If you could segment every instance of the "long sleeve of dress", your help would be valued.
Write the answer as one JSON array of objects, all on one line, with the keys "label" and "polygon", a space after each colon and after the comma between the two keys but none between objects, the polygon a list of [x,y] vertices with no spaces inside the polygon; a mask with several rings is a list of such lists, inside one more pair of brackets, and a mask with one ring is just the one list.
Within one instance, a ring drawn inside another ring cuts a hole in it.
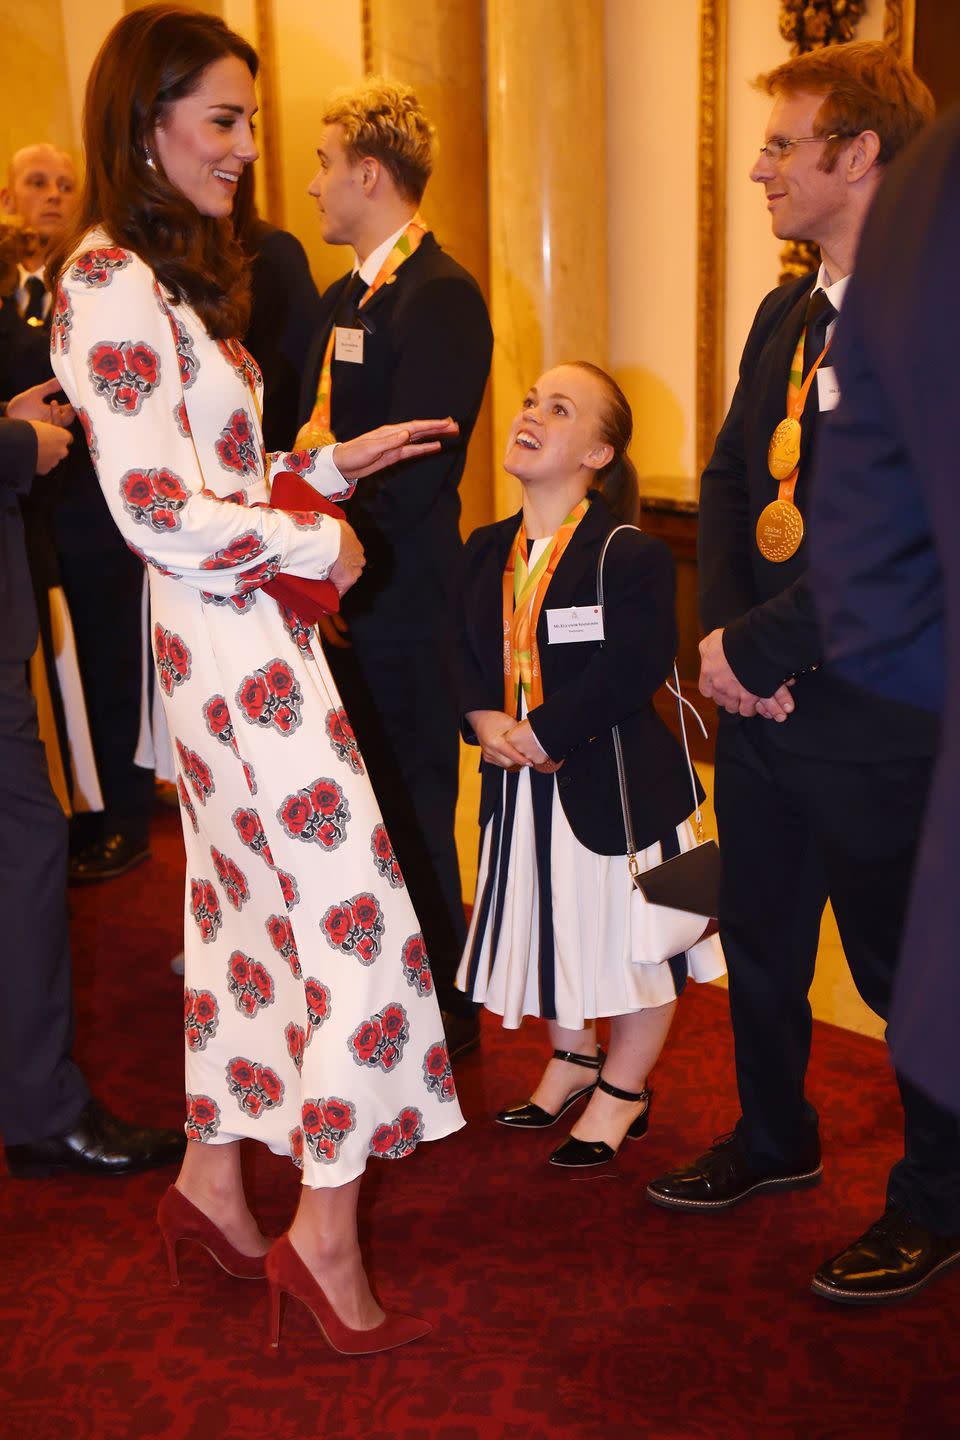
[{"label": "long sleeve of dress", "polygon": [[[262,450],[254,376],[247,374],[245,387],[236,386],[243,359],[227,343],[210,340],[192,312],[166,303],[150,269],[137,257],[117,247],[94,247],[77,256],[65,271],[57,297],[52,330],[52,365],[82,422],[108,506],[126,542],[150,564],[207,593],[224,596],[256,588],[280,572],[325,578],[339,553],[340,529],[334,520],[311,512],[291,516],[261,503],[242,503],[249,491],[266,495],[268,465]],[[199,437],[191,411],[191,386],[197,366],[223,365],[225,396],[232,385],[246,404],[230,405],[229,425],[214,445]],[[354,488],[336,471],[330,448],[270,459],[284,468],[296,468],[320,492],[340,499]],[[222,467],[208,478],[206,470],[232,455],[231,446],[243,453],[242,488],[223,499],[205,482],[224,482]]]}]

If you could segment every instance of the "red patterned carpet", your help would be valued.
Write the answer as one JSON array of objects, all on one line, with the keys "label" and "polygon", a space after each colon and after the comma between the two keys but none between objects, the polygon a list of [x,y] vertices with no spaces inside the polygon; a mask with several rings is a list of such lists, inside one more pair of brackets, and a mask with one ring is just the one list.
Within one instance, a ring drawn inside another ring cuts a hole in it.
[{"label": "red patterned carpet", "polygon": [[[510,1037],[488,1023],[482,1049],[458,1069],[468,1129],[397,1164],[373,1164],[364,1204],[365,1241],[381,1296],[397,1307],[433,1317],[437,1327],[424,1343],[352,1362],[326,1350],[306,1311],[289,1302],[280,1357],[265,1354],[265,1294],[259,1285],[232,1280],[196,1251],[179,1292],[168,1287],[152,1213],[169,1177],[155,1174],[113,1182],[60,1179],[0,1184],[3,1286],[0,1295],[0,1435],[11,1440],[127,1440],[131,1437],[408,1440],[592,1440],[623,1435],[648,1440],[749,1440],[761,1436],[827,1440],[960,1435],[960,1269],[902,1307],[855,1311],[819,1302],[806,1290],[814,1268],[880,1212],[885,1170],[898,1145],[896,1096],[879,1043],[817,1025],[810,1089],[822,1109],[827,1172],[820,1190],[756,1200],[724,1216],[699,1219],[671,1214],[644,1203],[644,1181],[725,1129],[735,1113],[725,994],[714,991],[688,994],[658,1074],[650,1137],[624,1152],[612,1177],[573,1180],[545,1166],[553,1132],[533,1138],[505,1133],[490,1118],[497,1107],[529,1092],[546,1047],[537,1027]],[[73,893],[80,1059],[100,1096],[128,1117],[179,1124],[181,1001],[167,962],[177,946],[182,877],[177,821],[166,813],[156,825],[155,860],[122,881]],[[252,1146],[249,1171],[255,1208],[270,1231],[279,1232],[295,1203],[296,1174],[289,1165]]]}]

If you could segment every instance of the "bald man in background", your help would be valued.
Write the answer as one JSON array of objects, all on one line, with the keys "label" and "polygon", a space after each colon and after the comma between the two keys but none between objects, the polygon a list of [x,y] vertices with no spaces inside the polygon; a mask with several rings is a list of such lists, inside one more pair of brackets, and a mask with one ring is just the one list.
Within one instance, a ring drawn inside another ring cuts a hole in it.
[{"label": "bald man in background", "polygon": [[[75,425],[73,446],[44,499],[24,503],[34,583],[42,613],[45,587],[62,583],[70,610],[92,741],[105,808],[101,814],[76,816],[71,825],[70,882],[108,881],[149,857],[149,825],[153,801],[153,774],[133,762],[139,735],[143,655],[141,614],[143,581],[142,563],[126,548],[109,514],[79,425]],[[30,233],[14,299],[23,321],[34,327],[48,327],[52,302],[43,273],[49,248],[73,221],[79,200],[78,177],[70,155],[45,141],[21,148],[11,159],[7,183],[0,193],[0,211],[19,218]],[[47,364],[44,374],[7,374],[8,391],[21,390],[53,375]]]}]

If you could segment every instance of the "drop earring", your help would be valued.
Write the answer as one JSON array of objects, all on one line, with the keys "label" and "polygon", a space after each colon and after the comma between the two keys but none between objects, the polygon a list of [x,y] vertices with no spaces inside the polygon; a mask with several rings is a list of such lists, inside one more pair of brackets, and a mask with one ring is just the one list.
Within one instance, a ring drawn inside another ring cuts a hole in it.
[{"label": "drop earring", "polygon": [[145,162],[148,168],[155,172],[157,170],[155,159],[149,151],[145,151]]}]

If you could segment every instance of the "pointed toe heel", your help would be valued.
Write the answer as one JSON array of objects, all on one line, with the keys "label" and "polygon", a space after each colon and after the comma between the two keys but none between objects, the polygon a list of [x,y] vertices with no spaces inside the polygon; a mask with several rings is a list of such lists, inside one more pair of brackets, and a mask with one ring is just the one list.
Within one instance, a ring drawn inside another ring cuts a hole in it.
[{"label": "pointed toe heel", "polygon": [[188,1240],[201,1246],[225,1272],[238,1279],[266,1279],[266,1256],[249,1256],[236,1249],[227,1239],[221,1230],[172,1184],[160,1199],[157,1212],[157,1221],[161,1234],[168,1264],[172,1288],[178,1288],[180,1284],[178,1257],[178,1246],[181,1241]]},{"label": "pointed toe heel", "polygon": [[[557,1111],[552,1113],[536,1104],[532,1100],[500,1110],[495,1117],[498,1123],[510,1128],[526,1130],[548,1128],[554,1124],[579,1100],[592,1093],[598,1081],[594,1080],[588,1085],[579,1088],[569,1095]],[[597,1055],[593,1057],[566,1051],[554,1050],[552,1058],[599,1072],[600,1067],[605,1057],[604,1052],[598,1048]]]},{"label": "pointed toe heel", "polygon": [[387,1314],[379,1325],[369,1330],[354,1329],[346,1325],[337,1315],[322,1289],[285,1234],[277,1240],[266,1257],[266,1271],[269,1289],[268,1348],[274,1354],[278,1353],[285,1296],[290,1296],[304,1305],[312,1315],[326,1343],[335,1352],[350,1356],[377,1353],[402,1346],[422,1338],[432,1330],[431,1324],[419,1318],[401,1314]]},{"label": "pointed toe heel", "polygon": [[[619,1150],[602,1141],[588,1141],[569,1135],[549,1157],[549,1163],[560,1168],[577,1169],[593,1168],[605,1165],[614,1159]],[[648,1130],[652,1091],[648,1089],[637,1092],[629,1092],[610,1085],[601,1078],[597,1082],[597,1088],[618,1099],[633,1103],[645,1102],[643,1111],[635,1118],[625,1133],[625,1137],[635,1141],[644,1137]]]}]

